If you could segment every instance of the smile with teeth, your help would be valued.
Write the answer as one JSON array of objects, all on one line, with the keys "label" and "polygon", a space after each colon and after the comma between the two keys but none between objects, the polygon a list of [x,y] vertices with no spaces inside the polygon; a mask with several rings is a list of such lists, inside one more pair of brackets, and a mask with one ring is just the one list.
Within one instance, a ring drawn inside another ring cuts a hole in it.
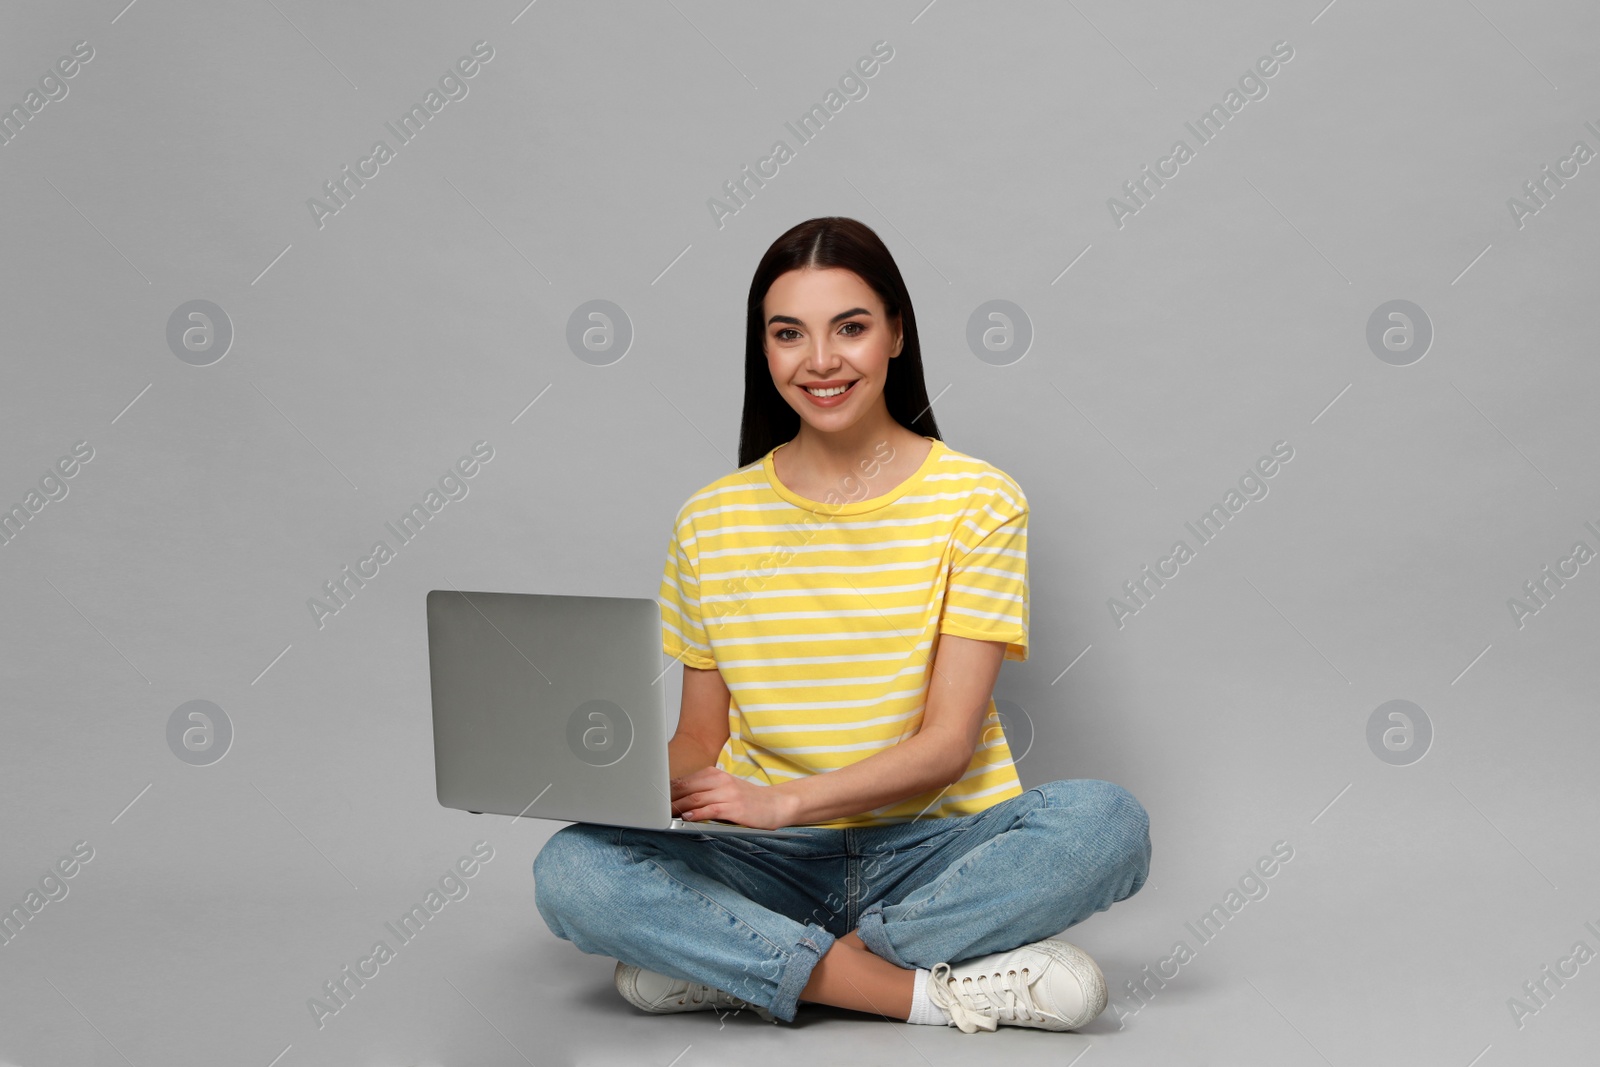
[{"label": "smile with teeth", "polygon": [[821,398],[825,398],[839,395],[846,391],[856,383],[852,382],[847,385],[820,390],[807,387],[803,387],[813,395]]}]

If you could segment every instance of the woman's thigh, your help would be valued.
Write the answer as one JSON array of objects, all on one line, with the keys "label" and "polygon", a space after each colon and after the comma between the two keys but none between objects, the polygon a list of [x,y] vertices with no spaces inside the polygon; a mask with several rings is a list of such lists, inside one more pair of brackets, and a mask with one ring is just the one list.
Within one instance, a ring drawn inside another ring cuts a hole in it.
[{"label": "woman's thigh", "polygon": [[542,847],[533,864],[537,908],[552,931],[587,953],[609,956],[656,972],[705,983],[770,1009],[777,1018],[790,1020],[811,971],[838,936],[826,925],[828,884],[839,879],[844,855],[829,842],[836,831],[819,831],[804,838],[786,839],[780,856],[758,839],[618,828],[579,823],[562,828]]},{"label": "woman's thigh", "polygon": [[1148,816],[1136,799],[1122,786],[1096,779],[1066,779],[1044,783],[971,816],[916,821],[898,826],[871,828],[872,838],[860,844],[860,878],[865,903],[892,902],[930,884],[992,840],[1025,824],[1050,827],[1053,833],[1029,837],[1030,848],[1013,856],[1024,864],[1016,873],[1044,873],[1083,853],[1087,844],[1101,860],[1136,858],[1142,852],[1148,865]]},{"label": "woman's thigh", "polygon": [[1013,947],[1063,930],[1139,890],[1144,883],[1150,860],[1148,817],[1139,802],[1124,788],[1101,780],[1075,779],[1048,782],[974,815],[945,820],[945,827],[909,827],[885,834],[881,868],[864,886],[867,903],[861,917],[860,936],[875,952],[903,966],[931,966],[928,960],[956,960]]},{"label": "woman's thigh", "polygon": [[801,923],[811,922],[842,937],[845,928],[834,929],[842,918],[845,856],[841,832],[812,828],[804,838],[766,838],[646,830],[577,823],[558,830],[536,856],[533,868],[541,913],[594,912],[617,918],[616,908],[626,908],[631,900],[629,872],[644,864],[680,874],[691,872],[768,910]]}]

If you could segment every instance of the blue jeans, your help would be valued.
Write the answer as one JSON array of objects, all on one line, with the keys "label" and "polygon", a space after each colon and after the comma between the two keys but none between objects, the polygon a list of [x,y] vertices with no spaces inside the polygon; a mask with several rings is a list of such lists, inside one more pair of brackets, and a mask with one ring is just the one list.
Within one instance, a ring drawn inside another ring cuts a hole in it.
[{"label": "blue jeans", "polygon": [[803,838],[718,836],[573,823],[555,832],[533,861],[537,909],[553,933],[586,953],[604,955],[666,975],[701,982],[768,1009],[780,1020],[792,1022],[812,969],[836,939],[854,929],[871,952],[904,968],[926,968],[1008,950],[1055,935],[1138,891],[1145,882],[1151,854],[1147,813],[1129,791],[1108,781],[1078,779],[1052,781],[969,816],[921,819],[895,825],[837,829],[799,826]]}]

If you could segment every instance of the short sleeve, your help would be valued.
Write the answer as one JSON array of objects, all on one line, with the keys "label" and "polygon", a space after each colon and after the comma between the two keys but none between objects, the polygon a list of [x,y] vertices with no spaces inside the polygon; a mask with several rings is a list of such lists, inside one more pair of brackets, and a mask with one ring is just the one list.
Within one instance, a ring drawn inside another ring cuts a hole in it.
[{"label": "short sleeve", "polygon": [[692,667],[702,669],[715,668],[715,662],[702,620],[698,573],[698,562],[693,525],[686,518],[684,510],[680,510],[670,539],[658,601],[661,614],[663,653]]},{"label": "short sleeve", "polygon": [[969,509],[954,532],[955,549],[938,632],[974,639],[1006,642],[1006,660],[1025,661],[1028,653],[1029,598],[1027,556],[1027,500],[1015,483],[1006,478],[977,508]]}]

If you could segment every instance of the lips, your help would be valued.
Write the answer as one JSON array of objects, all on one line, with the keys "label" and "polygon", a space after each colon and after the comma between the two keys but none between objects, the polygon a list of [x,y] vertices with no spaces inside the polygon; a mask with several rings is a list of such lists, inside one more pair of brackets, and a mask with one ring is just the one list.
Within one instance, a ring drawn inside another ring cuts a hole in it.
[{"label": "lips", "polygon": [[[846,383],[845,392],[830,396],[819,396],[803,386],[802,390],[811,404],[815,407],[821,409],[829,409],[847,403],[859,379]],[[807,383],[815,385],[819,383]]]}]

